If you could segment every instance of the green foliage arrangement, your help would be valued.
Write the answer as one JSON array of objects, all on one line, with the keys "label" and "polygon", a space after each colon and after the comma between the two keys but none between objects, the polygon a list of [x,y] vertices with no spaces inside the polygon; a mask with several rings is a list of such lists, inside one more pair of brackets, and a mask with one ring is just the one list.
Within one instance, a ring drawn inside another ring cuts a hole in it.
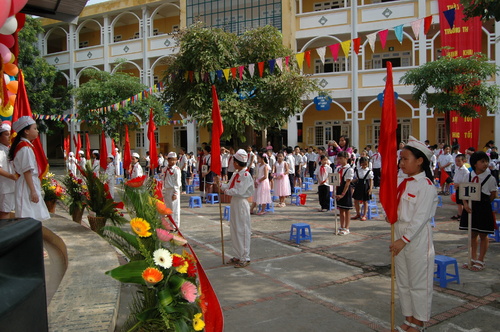
[{"label": "green foliage arrangement", "polygon": [[[211,125],[212,96],[210,79],[204,81],[203,77],[220,69],[236,67],[292,55],[292,51],[283,45],[283,38],[279,30],[271,26],[267,26],[248,31],[240,36],[215,28],[208,28],[200,24],[196,24],[180,32],[175,36],[181,51],[167,62],[168,68],[165,74],[165,90],[162,98],[172,111],[192,116],[202,126]],[[224,127],[223,139],[236,137],[245,142],[245,129],[250,128],[258,130],[283,126],[289,117],[297,113],[302,107],[302,97],[310,93],[321,91],[314,80],[304,76],[299,71],[294,57],[290,57],[290,70],[279,71],[277,65],[272,75],[267,63],[263,77],[260,77],[256,64],[253,78],[246,69],[242,80],[230,78],[228,82],[223,78],[221,82],[216,78],[216,84]],[[192,81],[183,74],[188,71],[194,71],[194,77]]]},{"label": "green foliage arrangement", "polygon": [[75,210],[83,208],[83,202],[85,197],[85,193],[86,185],[85,187],[82,179],[76,178],[70,171],[63,179],[62,183],[65,187],[66,194],[64,200],[65,203],[68,207],[70,214],[73,214]]},{"label": "green foliage arrangement", "polygon": [[44,193],[44,200],[48,201],[59,200],[63,199],[65,194],[65,190],[58,182],[55,178],[53,173],[48,172],[42,179],[41,184],[42,189]]}]

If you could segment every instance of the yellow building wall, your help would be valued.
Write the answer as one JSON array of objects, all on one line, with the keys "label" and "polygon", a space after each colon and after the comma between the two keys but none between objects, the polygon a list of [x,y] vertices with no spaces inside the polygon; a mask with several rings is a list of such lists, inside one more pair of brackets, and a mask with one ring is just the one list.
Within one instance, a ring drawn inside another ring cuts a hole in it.
[{"label": "yellow building wall", "polygon": [[80,43],[86,41],[88,42],[88,46],[93,46],[102,44],[101,43],[101,35],[100,30],[96,31],[93,31],[79,34],[79,41]]},{"label": "yellow building wall", "polygon": [[[114,35],[115,37],[119,35],[123,36],[121,40],[127,40],[134,39],[135,34],[139,32],[139,24],[137,21],[134,23],[129,25],[121,26],[116,26],[115,24],[114,31]],[[125,17],[121,18],[125,20]],[[136,19],[134,15],[134,20]]]},{"label": "yellow building wall", "polygon": [[153,29],[158,29],[159,33],[159,34],[172,33],[173,31],[173,27],[176,26],[180,26],[180,17],[169,17],[165,18],[155,19],[153,22]]}]

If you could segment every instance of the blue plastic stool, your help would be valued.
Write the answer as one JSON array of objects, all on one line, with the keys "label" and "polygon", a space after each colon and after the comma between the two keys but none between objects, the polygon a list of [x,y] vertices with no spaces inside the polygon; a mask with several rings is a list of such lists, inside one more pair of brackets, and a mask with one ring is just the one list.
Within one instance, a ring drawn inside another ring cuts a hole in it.
[{"label": "blue plastic stool", "polygon": [[[435,264],[437,264],[437,269],[434,273],[434,281],[439,283],[441,288],[446,288],[448,282],[456,281],[459,285],[460,283],[457,260],[454,258],[442,255],[435,255]],[[455,273],[447,273],[447,265],[454,265]]]},{"label": "blue plastic stool", "polygon": [[442,197],[438,195],[438,200],[437,207],[441,207],[443,206],[443,202]]},{"label": "blue plastic stool", "polygon": [[186,193],[189,194],[193,194],[194,192],[194,185],[186,185]]},{"label": "blue plastic stool", "polygon": [[450,185],[449,186],[449,190],[450,194],[456,193],[455,192],[454,185],[452,184]]},{"label": "blue plastic stool", "polygon": [[500,213],[500,199],[493,199],[495,200],[491,202],[493,212]]},{"label": "blue plastic stool", "polygon": [[278,201],[279,199],[279,197],[277,196],[272,196],[272,201],[275,202],[273,201]]},{"label": "blue plastic stool", "polygon": [[367,219],[371,220],[373,217],[377,217],[379,216],[378,207],[375,201],[370,201],[368,202],[367,215]]},{"label": "blue plastic stool", "polygon": [[206,203],[214,204],[219,202],[219,197],[217,193],[208,193],[206,197]]},{"label": "blue plastic stool", "polygon": [[189,200],[189,208],[202,207],[202,201],[200,196],[191,196]]},{"label": "blue plastic stool", "polygon": [[435,220],[433,216],[430,223],[432,227],[436,227]]},{"label": "blue plastic stool", "polygon": [[304,182],[303,185],[305,191],[313,190],[312,189],[312,183],[306,182]]},{"label": "blue plastic stool", "polygon": [[197,178],[193,179],[193,185],[195,186],[199,186],[200,184],[199,180],[200,179]]},{"label": "blue plastic stool", "polygon": [[304,180],[305,183],[308,183],[313,184],[314,182],[313,178],[309,177],[305,177]]},{"label": "blue plastic stool", "polygon": [[294,187],[293,189],[293,193],[297,195],[297,194],[302,193],[302,188],[300,187]]},{"label": "blue plastic stool", "polygon": [[489,234],[488,237],[494,239],[496,243],[497,242],[500,242],[500,232],[498,228],[500,228],[500,221],[496,221],[497,225],[497,229],[494,230],[494,234]]},{"label": "blue plastic stool", "polygon": [[230,206],[225,206],[224,210],[223,219],[228,220],[226,221],[230,221]]},{"label": "blue plastic stool", "polygon": [[336,209],[335,208],[335,201],[331,196],[330,198],[330,202],[329,211]]},{"label": "blue plastic stool", "polygon": [[271,203],[267,203],[265,208],[265,212],[275,212],[274,208],[274,204],[272,201]]},{"label": "blue plastic stool", "polygon": [[300,241],[307,240],[311,241],[312,243],[312,237],[310,225],[306,223],[296,223],[291,225],[290,236],[290,241],[294,241],[298,244],[300,244]]},{"label": "blue plastic stool", "polygon": [[300,199],[299,195],[295,194],[292,194],[291,197],[291,204],[296,205],[300,205]]}]

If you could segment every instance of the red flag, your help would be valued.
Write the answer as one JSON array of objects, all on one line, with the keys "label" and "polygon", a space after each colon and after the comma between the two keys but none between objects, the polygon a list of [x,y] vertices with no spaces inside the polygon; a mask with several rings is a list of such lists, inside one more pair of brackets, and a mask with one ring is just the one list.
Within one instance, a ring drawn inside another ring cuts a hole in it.
[{"label": "red flag", "polygon": [[111,149],[112,149],[111,153],[116,159],[116,147],[114,139],[112,139],[111,142]]},{"label": "red flag", "polygon": [[101,140],[100,160],[100,167],[105,170],[106,170],[107,166],[107,157],[108,153],[107,151],[106,140],[105,136],[104,131],[102,131]]},{"label": "red flag", "polygon": [[80,134],[77,133],[74,137],[76,159],[79,161],[80,160],[80,156],[79,151],[81,150],[82,146],[81,138]]},{"label": "red flag", "polygon": [[86,149],[85,153],[86,152],[85,156],[87,160],[90,160],[91,155],[90,152],[91,152],[90,149],[90,142],[88,133],[85,133],[86,141]]},{"label": "red flag", "polygon": [[150,109],[150,113],[148,127],[149,150],[150,164],[150,169],[153,170],[158,167],[158,158],[156,146],[156,141],[155,137],[154,132],[156,128],[153,117],[153,111],[154,110]]},{"label": "red flag", "polygon": [[64,148],[66,159],[69,155],[70,149],[69,144],[70,146],[70,140],[69,136],[66,136],[64,139]]},{"label": "red flag", "polygon": [[446,172],[444,168],[442,170],[441,168],[440,176],[440,180],[439,180],[441,185],[443,185],[445,183],[449,176],[447,172]]},{"label": "red flag", "polygon": [[[22,70],[19,70],[18,79],[18,90],[16,100],[14,106],[14,111],[12,117],[12,124],[20,117],[24,116],[28,116],[33,117],[28,98],[24,82],[24,78]],[[38,167],[38,175],[41,180],[44,177],[48,170],[49,164],[41,143],[40,137],[37,137],[32,143],[34,148],[34,152]]]},{"label": "red flag", "polygon": [[397,220],[397,204],[395,198],[397,194],[397,139],[396,134],[397,126],[396,109],[393,84],[392,63],[387,61],[387,76],[382,109],[379,144],[379,150],[382,160],[381,176],[380,201],[384,209],[389,222],[393,225]]},{"label": "red flag", "polygon": [[123,155],[123,168],[126,170],[128,170],[131,163],[131,156],[130,143],[128,130],[128,126],[126,124],[125,126],[125,141]]},{"label": "red flag", "polygon": [[216,175],[221,175],[221,171],[220,146],[220,138],[224,130],[219,106],[217,93],[216,90],[215,85],[212,85],[212,119],[213,123],[212,127],[211,148],[211,156],[212,154],[211,163],[211,169]]}]

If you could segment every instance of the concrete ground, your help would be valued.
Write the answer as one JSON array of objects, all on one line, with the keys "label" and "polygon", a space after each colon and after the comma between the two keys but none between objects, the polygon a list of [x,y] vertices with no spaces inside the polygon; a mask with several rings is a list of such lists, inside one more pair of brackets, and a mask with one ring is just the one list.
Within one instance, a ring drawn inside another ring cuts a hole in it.
[{"label": "concrete ground", "polygon": [[[189,240],[201,261],[223,307],[226,332],[281,331],[388,331],[390,327],[390,257],[388,249],[390,242],[390,227],[383,219],[379,204],[379,217],[366,221],[355,220],[350,223],[351,234],[346,236],[334,235],[335,223],[335,212],[318,212],[319,207],[315,187],[308,193],[306,206],[288,205],[284,208],[275,208],[275,212],[252,217],[251,265],[242,269],[223,264],[219,205],[203,204],[202,208],[188,209],[189,195],[181,195],[181,231]],[[452,282],[442,289],[436,282],[433,302],[432,316],[427,331],[498,331],[500,315],[500,263],[499,259],[500,243],[491,242],[486,259],[486,269],[477,273],[459,268],[460,284]],[[449,196],[443,196],[443,206],[436,210],[434,234],[435,253],[457,258],[459,266],[467,260],[467,233],[458,230],[458,222],[450,219],[457,211]],[[289,240],[291,223],[305,222],[311,225],[313,241],[302,241],[299,246]],[[133,287],[123,284],[117,322],[117,331],[129,313],[128,309]],[[226,260],[232,257],[229,223],[224,220],[222,224]],[[396,293],[396,324],[401,324],[402,318]]]}]

